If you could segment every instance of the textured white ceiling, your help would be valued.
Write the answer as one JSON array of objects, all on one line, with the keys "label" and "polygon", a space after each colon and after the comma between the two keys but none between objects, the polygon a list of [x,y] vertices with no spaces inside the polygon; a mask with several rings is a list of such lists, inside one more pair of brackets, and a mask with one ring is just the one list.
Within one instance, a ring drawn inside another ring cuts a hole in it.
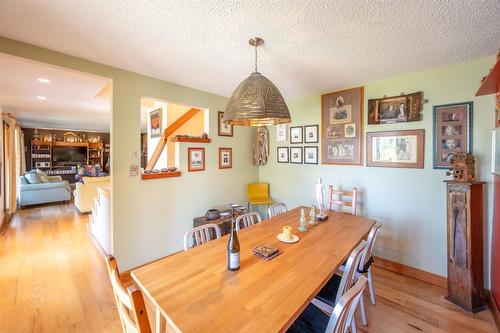
[{"label": "textured white ceiling", "polygon": [[[0,103],[4,112],[10,112],[14,114],[17,121],[23,127],[51,128],[99,131],[109,131],[110,119],[110,98],[95,98],[96,94],[108,83],[109,79],[80,73],[7,55],[0,53]],[[48,79],[52,82],[48,84],[37,82],[38,77]],[[35,96],[45,96],[48,100],[38,100]]]},{"label": "textured white ceiling", "polygon": [[496,53],[500,44],[500,0],[461,0],[451,1],[425,0],[386,0],[276,1],[266,0],[232,1],[220,0],[135,1],[0,1],[1,35],[66,53],[226,96],[230,95],[239,82],[250,73],[253,67],[253,49],[247,45],[248,38],[255,35],[263,37],[267,43],[260,50],[260,71],[274,82],[287,98],[327,91],[398,73],[441,66],[446,64],[462,62],[475,57]]}]

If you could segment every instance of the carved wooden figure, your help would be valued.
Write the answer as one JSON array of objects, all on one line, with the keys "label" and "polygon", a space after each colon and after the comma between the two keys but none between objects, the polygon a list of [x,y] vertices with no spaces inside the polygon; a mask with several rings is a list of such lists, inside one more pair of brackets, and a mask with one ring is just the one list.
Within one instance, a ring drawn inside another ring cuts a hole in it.
[{"label": "carved wooden figure", "polygon": [[486,307],[483,284],[483,215],[482,211],[483,205],[483,182],[446,181],[447,187],[447,219],[448,241],[448,292],[447,299],[469,311],[478,312]]}]

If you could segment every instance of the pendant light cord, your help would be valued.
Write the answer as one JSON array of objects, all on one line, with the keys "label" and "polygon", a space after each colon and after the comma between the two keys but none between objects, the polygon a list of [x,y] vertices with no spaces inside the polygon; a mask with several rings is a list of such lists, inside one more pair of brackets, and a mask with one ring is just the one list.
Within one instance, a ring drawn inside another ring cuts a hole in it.
[{"label": "pendant light cord", "polygon": [[258,71],[258,58],[257,43],[255,46],[255,68],[254,72],[257,73]]}]

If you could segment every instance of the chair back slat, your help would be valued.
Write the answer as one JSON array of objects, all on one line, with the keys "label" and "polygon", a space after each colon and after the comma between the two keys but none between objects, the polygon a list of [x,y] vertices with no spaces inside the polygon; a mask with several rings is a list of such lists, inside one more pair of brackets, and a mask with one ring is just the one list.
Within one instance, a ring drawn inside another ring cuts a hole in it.
[{"label": "chair back slat", "polygon": [[364,267],[371,257],[372,258],[374,245],[382,225],[380,223],[376,223],[372,228],[370,231],[366,242],[365,249],[360,260],[359,266],[359,270],[362,271],[364,270]]},{"label": "chair back slat", "polygon": [[142,293],[135,287],[124,288],[121,282],[116,260],[113,256],[107,256],[107,266],[117,307],[122,325],[122,330],[125,332],[142,333],[151,333],[151,329],[147,315],[144,299]]},{"label": "chair back slat", "polygon": [[257,212],[251,212],[249,213],[243,214],[237,217],[236,220],[236,231],[240,230],[243,224],[243,228],[247,228],[253,225],[262,221],[262,219],[259,213]]},{"label": "chair back slat", "polygon": [[339,300],[336,305],[330,318],[327,326],[326,333],[347,333],[354,318],[355,311],[359,301],[363,294],[363,291],[366,286],[367,280],[365,276],[360,276],[355,284],[348,290],[344,294]]},{"label": "chair back slat", "polygon": [[[328,200],[329,204],[329,210],[333,210],[333,206],[340,206],[340,211],[344,207],[349,207],[352,215],[356,215],[357,197],[357,188],[353,188],[352,192],[348,191],[338,190],[334,189],[333,185],[330,185],[329,188]],[[344,198],[349,199],[351,200],[344,200]]]},{"label": "chair back slat", "polygon": [[287,212],[288,210],[286,204],[282,203],[278,203],[271,205],[268,209],[268,214],[269,218],[271,218],[282,214]]},{"label": "chair back slat", "polygon": [[209,223],[204,225],[190,229],[184,236],[184,250],[188,250],[189,248],[197,246],[208,242],[214,239],[218,239],[221,237],[221,233],[220,229],[217,225],[212,223]]},{"label": "chair back slat", "polygon": [[365,248],[365,241],[361,241],[351,253],[347,261],[339,286],[336,297],[335,303],[337,303],[346,291],[351,288],[355,281],[357,268],[358,268],[362,253]]}]

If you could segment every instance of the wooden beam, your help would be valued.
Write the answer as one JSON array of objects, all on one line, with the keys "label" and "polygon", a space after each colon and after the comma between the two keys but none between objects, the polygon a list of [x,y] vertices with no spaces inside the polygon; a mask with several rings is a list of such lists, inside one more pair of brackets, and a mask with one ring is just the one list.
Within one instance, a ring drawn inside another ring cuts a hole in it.
[{"label": "wooden beam", "polygon": [[145,170],[152,170],[157,162],[167,142],[169,136],[170,136],[174,133],[201,110],[196,108],[192,108],[189,110],[175,121],[169,126],[165,129],[146,167]]}]

